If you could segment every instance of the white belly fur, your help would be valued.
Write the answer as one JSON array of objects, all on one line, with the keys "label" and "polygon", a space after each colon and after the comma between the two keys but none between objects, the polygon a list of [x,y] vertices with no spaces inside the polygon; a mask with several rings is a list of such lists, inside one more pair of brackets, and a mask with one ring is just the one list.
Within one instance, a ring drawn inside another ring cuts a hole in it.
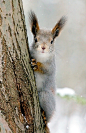
[{"label": "white belly fur", "polygon": [[43,87],[44,82],[45,84],[46,79],[46,75],[40,74],[42,73],[35,72],[36,80],[37,90],[39,91],[41,87],[42,90]]}]

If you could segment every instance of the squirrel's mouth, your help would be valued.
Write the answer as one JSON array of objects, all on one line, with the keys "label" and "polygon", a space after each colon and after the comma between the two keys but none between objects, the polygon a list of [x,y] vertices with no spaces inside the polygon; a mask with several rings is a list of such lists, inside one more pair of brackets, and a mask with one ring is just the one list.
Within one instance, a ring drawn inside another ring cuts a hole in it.
[{"label": "squirrel's mouth", "polygon": [[45,53],[43,49],[42,52],[43,53]]},{"label": "squirrel's mouth", "polygon": [[37,52],[42,54],[49,53],[48,51],[44,50],[37,50]]}]

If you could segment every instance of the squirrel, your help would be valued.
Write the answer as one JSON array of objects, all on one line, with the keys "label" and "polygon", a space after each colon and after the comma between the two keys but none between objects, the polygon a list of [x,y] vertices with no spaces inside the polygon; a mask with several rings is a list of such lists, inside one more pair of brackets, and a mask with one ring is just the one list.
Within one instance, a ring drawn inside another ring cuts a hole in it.
[{"label": "squirrel", "polygon": [[31,30],[33,34],[34,38],[34,40],[31,47],[30,53],[32,58],[31,63],[32,66],[34,70],[36,79],[36,83],[39,99],[39,101],[42,111],[44,111],[46,119],[47,124],[48,123],[52,117],[55,111],[56,100],[55,99],[55,93],[56,89],[55,82],[55,72],[56,74],[55,67],[55,58],[54,41],[55,39],[59,34],[61,30],[65,24],[66,20],[66,17],[64,16],[58,21],[52,30],[48,30],[40,29],[38,22],[38,20],[34,12],[32,11],[31,10],[29,15]]}]

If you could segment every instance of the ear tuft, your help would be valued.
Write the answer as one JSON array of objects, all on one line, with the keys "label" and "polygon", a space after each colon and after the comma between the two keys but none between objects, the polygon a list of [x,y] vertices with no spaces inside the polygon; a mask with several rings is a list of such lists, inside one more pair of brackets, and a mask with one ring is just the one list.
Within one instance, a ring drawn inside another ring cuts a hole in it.
[{"label": "ear tuft", "polygon": [[39,29],[38,21],[36,16],[34,12],[32,11],[30,11],[29,16],[30,23],[31,27],[31,30],[34,35],[35,37]]},{"label": "ear tuft", "polygon": [[64,26],[67,20],[65,16],[63,16],[55,26],[52,30],[53,39],[58,36],[61,30]]}]

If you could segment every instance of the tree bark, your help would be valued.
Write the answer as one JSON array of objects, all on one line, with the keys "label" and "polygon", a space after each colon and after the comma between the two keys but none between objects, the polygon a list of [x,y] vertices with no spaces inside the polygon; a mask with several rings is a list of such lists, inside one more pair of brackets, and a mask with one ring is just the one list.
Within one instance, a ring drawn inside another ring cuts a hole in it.
[{"label": "tree bark", "polygon": [[35,83],[34,75],[30,65],[30,60],[28,42],[25,24],[24,14],[23,10],[22,1],[20,0],[0,0],[0,132],[13,133],[43,133],[46,131],[45,130],[41,114],[39,103],[37,91]]}]

